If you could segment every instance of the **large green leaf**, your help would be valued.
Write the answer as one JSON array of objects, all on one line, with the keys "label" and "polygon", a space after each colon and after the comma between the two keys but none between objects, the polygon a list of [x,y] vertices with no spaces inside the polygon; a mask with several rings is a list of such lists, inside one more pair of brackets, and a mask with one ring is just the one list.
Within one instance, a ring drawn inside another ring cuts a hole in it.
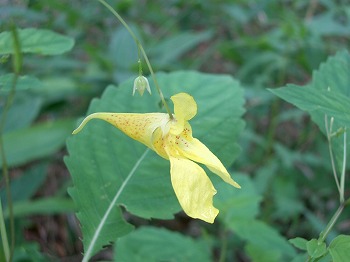
[{"label": "large green leaf", "polygon": [[[146,147],[128,137],[111,125],[103,121],[96,120],[91,122],[78,134],[67,140],[69,155],[65,160],[73,179],[74,187],[69,191],[79,210],[78,217],[82,226],[83,238],[85,250],[89,249],[93,239],[96,245],[92,253],[96,252],[104,245],[129,232],[131,228],[124,222],[119,208],[112,208],[111,213],[106,219],[101,233],[98,238],[92,239],[94,234],[117,192],[122,191],[116,202],[135,215],[147,218],[171,219],[180,208],[170,183],[169,162],[156,155],[153,151],[146,152]],[[191,122],[194,136],[203,141],[223,162],[226,166],[230,165],[239,153],[239,148],[235,141],[243,127],[244,123],[241,119],[243,112],[243,94],[238,82],[228,76],[219,76],[182,71],[169,74],[158,74],[157,78],[166,98],[180,92],[190,93],[198,103],[198,114]],[[121,112],[159,112],[160,99],[154,88],[152,97],[148,95],[131,97],[133,80],[129,80],[118,87],[110,86],[106,89],[101,99],[93,100],[88,113],[100,111]],[[128,174],[132,175],[131,179],[123,185]]]},{"label": "large green leaf", "polygon": [[199,261],[203,262],[207,261],[211,261],[211,248],[208,241],[190,239],[190,237],[186,237],[178,233],[172,232],[165,229],[147,227],[143,227],[118,240],[116,244],[115,257],[115,261],[131,261],[135,262],[152,261]]},{"label": "large green leaf", "polygon": [[[49,30],[32,28],[27,28],[25,29],[18,29],[18,33],[21,50],[24,53],[34,53],[44,55],[56,55],[61,54],[68,51],[72,48],[74,44],[74,40],[71,38],[54,32]],[[12,33],[7,31],[0,33],[0,55],[9,54],[15,53],[14,52]]]},{"label": "large green leaf", "polygon": [[[306,86],[288,85],[285,87],[269,90],[283,99],[295,105],[301,109],[308,112],[311,116],[313,120],[319,127],[322,132],[326,135],[325,122],[325,116],[329,125],[330,127],[331,117],[334,118],[332,133],[339,133],[339,136],[333,136],[332,141],[336,156],[338,160],[338,165],[342,165],[343,149],[344,142],[341,130],[345,130],[350,128],[350,116],[349,112],[350,108],[350,54],[346,51],[341,51],[334,56],[329,58],[327,62],[321,65],[319,70],[313,73],[312,82]],[[347,145],[350,146],[350,140],[348,140]]]}]

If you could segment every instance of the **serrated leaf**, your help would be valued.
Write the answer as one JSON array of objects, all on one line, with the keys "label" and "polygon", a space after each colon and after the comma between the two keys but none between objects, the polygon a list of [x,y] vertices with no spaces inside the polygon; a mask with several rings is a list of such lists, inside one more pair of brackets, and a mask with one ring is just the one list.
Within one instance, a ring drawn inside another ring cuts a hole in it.
[{"label": "serrated leaf", "polygon": [[[79,210],[78,216],[82,226],[84,246],[85,250],[89,247],[94,233],[106,211],[128,174],[134,172],[118,199],[117,204],[125,207],[129,212],[144,218],[153,218],[170,219],[180,208],[172,188],[170,181],[169,163],[151,151],[147,153],[142,161],[138,163],[145,152],[145,146],[126,136],[114,127],[105,122],[96,120],[88,125],[77,135],[68,139],[68,147],[69,155],[65,160],[73,179],[74,187],[71,191],[72,197],[76,203]],[[171,95],[181,92],[188,92],[194,97],[198,105],[198,114],[190,123],[192,127],[194,136],[207,145],[222,161],[226,166],[231,164],[240,151],[236,141],[237,137],[243,127],[244,123],[241,119],[243,112],[243,94],[238,82],[228,76],[219,76],[182,71],[169,74],[158,74],[157,78],[167,100]],[[119,112],[159,112],[160,99],[158,95],[132,97],[133,78],[117,87],[110,86],[106,89],[101,99],[97,99],[92,102],[88,113],[100,111]],[[127,233],[132,229],[123,220],[119,208],[112,208],[113,213],[107,220],[108,226],[103,227],[109,235],[100,234],[97,239],[95,252],[108,243]],[[119,228],[124,228],[123,232],[115,232]]]},{"label": "serrated leaf", "polygon": [[[44,55],[58,55],[71,50],[74,44],[74,40],[71,38],[54,32],[46,29],[27,28],[25,29],[17,29],[21,50],[24,53],[34,53]],[[0,33],[0,55],[10,54],[14,53],[13,38],[11,32],[6,32]]]},{"label": "serrated leaf", "polygon": [[[331,117],[335,119],[331,133],[335,133],[339,131],[339,135],[332,137],[332,142],[339,168],[342,164],[344,142],[341,130],[345,130],[350,128],[350,116],[349,112],[350,106],[350,54],[346,51],[341,51],[334,56],[329,58],[326,63],[322,64],[319,70],[313,73],[312,82],[306,86],[288,85],[286,87],[270,90],[273,93],[303,110],[308,112],[311,116],[313,121],[317,124],[321,131],[326,135],[325,117],[330,127]],[[350,142],[348,139],[347,146],[350,146]]]},{"label": "serrated leaf", "polygon": [[322,242],[320,242],[316,239],[311,239],[311,240],[307,242],[306,247],[307,245],[307,251],[310,257],[313,258],[318,258],[324,255],[327,251],[326,243]]},{"label": "serrated leaf", "polygon": [[131,261],[135,262],[152,261],[208,261],[212,261],[211,256],[211,247],[208,242],[201,240],[195,240],[189,237],[184,236],[178,233],[169,231],[165,229],[148,227],[142,227],[117,241],[114,259],[116,261]]},{"label": "serrated leaf", "polygon": [[332,241],[329,247],[329,251],[332,257],[334,262],[341,262],[348,261],[350,257],[350,236],[348,235],[339,235]]}]

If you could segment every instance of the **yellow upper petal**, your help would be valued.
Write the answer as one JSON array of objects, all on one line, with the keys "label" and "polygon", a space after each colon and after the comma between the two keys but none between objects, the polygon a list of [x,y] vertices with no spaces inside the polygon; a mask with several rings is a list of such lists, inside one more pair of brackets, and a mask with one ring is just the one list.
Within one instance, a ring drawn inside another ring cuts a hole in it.
[{"label": "yellow upper petal", "polygon": [[175,192],[180,204],[187,215],[194,218],[198,218],[212,224],[219,211],[213,205],[213,197],[216,193],[216,191],[203,169],[195,163],[187,159],[179,157],[174,157],[170,156],[171,170],[170,169],[171,177],[171,181]]},{"label": "yellow upper petal", "polygon": [[154,131],[159,127],[165,126],[169,120],[169,116],[167,114],[161,113],[133,114],[131,113],[95,113],[86,117],[77,129],[73,131],[73,135],[74,134],[78,133],[85,125],[89,120],[97,118],[108,122],[116,127],[130,137],[140,142],[153,149],[152,138]]},{"label": "yellow upper petal", "polygon": [[176,123],[173,124],[171,128],[173,133],[177,134],[181,133],[184,127],[186,121],[190,120],[191,119],[196,115],[197,111],[197,105],[193,97],[186,93],[180,93],[171,97],[172,102],[173,100],[174,106],[174,110]]}]

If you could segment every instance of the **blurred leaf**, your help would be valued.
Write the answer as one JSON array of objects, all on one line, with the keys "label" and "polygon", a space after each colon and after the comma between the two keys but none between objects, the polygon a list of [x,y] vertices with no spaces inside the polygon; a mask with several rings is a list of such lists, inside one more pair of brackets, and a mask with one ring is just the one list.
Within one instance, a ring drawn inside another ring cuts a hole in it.
[{"label": "blurred leaf", "polygon": [[219,219],[228,223],[230,223],[238,219],[252,219],[256,217],[259,211],[259,207],[261,199],[261,196],[256,193],[256,190],[249,176],[240,174],[232,175],[236,181],[241,185],[242,189],[234,189],[229,185],[220,181],[216,186],[218,192],[214,199],[215,206],[220,210],[218,218]]},{"label": "blurred leaf", "polygon": [[[34,88],[36,88],[40,89],[42,85],[42,84],[39,79],[36,78],[32,76],[25,75],[19,77],[16,83],[16,91],[26,90]],[[0,92],[8,92],[11,88],[14,78],[14,74],[6,74],[1,76],[0,77]]]},{"label": "blurred leaf", "polygon": [[[43,183],[46,177],[46,172],[47,164],[38,164],[27,170],[20,176],[16,177],[11,180],[11,185],[12,199],[14,202],[21,201],[28,199],[33,196],[38,189]],[[6,199],[6,194],[4,189],[0,190],[1,195],[1,199]],[[6,206],[6,202],[5,200],[3,206]]]},{"label": "blurred leaf", "polygon": [[292,245],[301,250],[307,250],[307,242],[309,242],[305,239],[300,237],[295,237],[297,238],[290,239],[288,240]]},{"label": "blurred leaf", "polygon": [[[32,28],[28,28],[24,29],[18,29],[18,34],[22,53],[34,53],[44,55],[58,55],[71,50],[74,44],[74,40],[71,38],[54,32],[49,30]],[[2,32],[0,35],[0,55],[9,54],[14,53],[13,40],[11,32]]]},{"label": "blurred leaf", "polygon": [[238,219],[233,221],[228,225],[239,237],[252,244],[263,249],[278,253],[290,258],[296,255],[294,250],[284,237],[282,237],[277,231],[277,230],[261,221],[253,219]]},{"label": "blurred leaf", "polygon": [[[340,16],[339,9],[338,11],[334,10],[334,11],[325,12],[321,14],[314,17],[308,21],[307,20],[306,25],[311,32],[318,35],[325,36],[349,36],[350,28],[350,22],[348,22],[344,23],[336,19],[341,17]],[[349,20],[350,17],[346,18]]]},{"label": "blurred leaf", "polygon": [[169,66],[173,63],[183,55],[201,43],[209,40],[214,34],[210,31],[205,31],[203,32],[182,32],[176,35],[171,36],[162,41],[159,40],[152,44],[151,48],[148,51],[149,56],[152,57],[153,63],[160,67],[164,67]]},{"label": "blurred leaf", "polygon": [[3,136],[4,146],[7,162],[10,167],[21,165],[40,158],[48,157],[63,146],[67,137],[71,134],[75,121],[68,119],[42,123],[33,126],[7,133]]},{"label": "blurred leaf", "polygon": [[[73,179],[74,187],[69,191],[79,210],[77,215],[82,226],[83,240],[85,249],[89,246],[92,237],[106,211],[127,175],[131,172],[146,150],[145,146],[131,139],[109,124],[102,121],[94,121],[88,125],[77,135],[68,139],[68,147],[69,155],[65,160]],[[226,166],[231,164],[239,152],[239,148],[235,141],[244,124],[240,117],[243,113],[243,94],[238,82],[228,76],[218,76],[191,72],[181,71],[169,74],[157,74],[158,81],[163,90],[166,99],[179,92],[188,92],[194,97],[198,105],[198,114],[191,122],[194,135],[204,143],[219,157]],[[146,218],[154,217],[164,219],[170,219],[180,208],[171,185],[170,178],[169,163],[150,150],[124,189],[118,200],[118,205],[122,205],[130,212],[138,216]],[[100,111],[111,112],[158,112],[160,101],[157,95],[131,97],[133,80],[129,80],[118,87],[110,86],[106,89],[101,99],[93,100],[88,113]],[[118,208],[114,208],[106,221],[108,226],[103,227],[106,234],[102,233],[97,242],[94,252],[98,251],[102,246],[129,232],[131,228],[124,221]]]},{"label": "blurred leaf", "polygon": [[[55,214],[73,212],[75,211],[75,207],[74,203],[71,199],[60,197],[51,197],[49,198],[43,198],[36,200],[21,201],[14,203],[13,207],[14,217],[18,218],[19,217],[23,217],[32,215],[37,214]],[[7,208],[4,213],[4,218],[8,218],[9,214]]]},{"label": "blurred leaf", "polygon": [[63,100],[67,100],[70,96],[76,95],[76,97],[79,93],[78,89],[76,84],[71,78],[58,76],[56,77],[52,77],[41,80],[43,85],[41,89],[36,91],[36,94],[43,98],[46,104],[53,103]]},{"label": "blurred leaf", "polygon": [[[132,37],[126,29],[121,25],[118,29],[113,32],[109,46],[108,54],[109,56],[109,60],[115,65],[114,76],[116,82],[121,82],[126,80],[132,77],[132,76],[136,77],[138,74],[137,64],[138,62],[138,50],[135,42]],[[131,28],[136,35],[140,39],[136,26],[131,26]]]},{"label": "blurred leaf", "polygon": [[169,231],[161,228],[141,227],[130,234],[117,240],[114,261],[131,261],[135,262],[152,261],[208,261],[212,261],[211,256],[211,246],[205,241],[199,239],[195,240],[189,237],[186,237],[178,233]]},{"label": "blurred leaf", "polygon": [[341,262],[348,261],[350,257],[350,236],[348,235],[339,235],[332,241],[329,247],[329,251],[331,255],[334,262]]},{"label": "blurred leaf", "polygon": [[318,258],[324,255],[327,251],[326,243],[322,242],[320,242],[316,239],[311,239],[311,240],[307,242],[306,247],[307,245],[307,251],[310,257],[313,258]]},{"label": "blurred leaf", "polygon": [[[43,100],[39,97],[31,93],[21,92],[17,92],[15,95],[12,106],[10,108],[7,112],[5,127],[5,132],[13,131],[18,129],[28,127],[36,119],[40,112],[41,106],[42,108]],[[2,113],[3,108],[0,106],[0,113]],[[2,100],[0,97],[0,103]]]},{"label": "blurred leaf", "polygon": [[245,247],[246,252],[252,262],[277,262],[281,261],[281,253],[268,249],[260,248],[262,247],[251,244],[247,244]]},{"label": "blurred leaf", "polygon": [[48,257],[46,257],[40,252],[40,248],[39,244],[35,243],[25,243],[18,246],[16,246],[14,253],[13,262],[44,262],[48,261]]}]

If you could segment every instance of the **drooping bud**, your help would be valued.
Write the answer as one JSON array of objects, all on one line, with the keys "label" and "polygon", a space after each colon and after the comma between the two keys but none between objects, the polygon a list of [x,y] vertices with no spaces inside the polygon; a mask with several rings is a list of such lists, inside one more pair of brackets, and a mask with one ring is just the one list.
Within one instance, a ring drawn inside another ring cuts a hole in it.
[{"label": "drooping bud", "polygon": [[151,91],[149,83],[146,77],[145,77],[141,75],[134,80],[133,93],[134,96],[136,89],[142,97],[143,94],[145,89],[151,94]]}]

